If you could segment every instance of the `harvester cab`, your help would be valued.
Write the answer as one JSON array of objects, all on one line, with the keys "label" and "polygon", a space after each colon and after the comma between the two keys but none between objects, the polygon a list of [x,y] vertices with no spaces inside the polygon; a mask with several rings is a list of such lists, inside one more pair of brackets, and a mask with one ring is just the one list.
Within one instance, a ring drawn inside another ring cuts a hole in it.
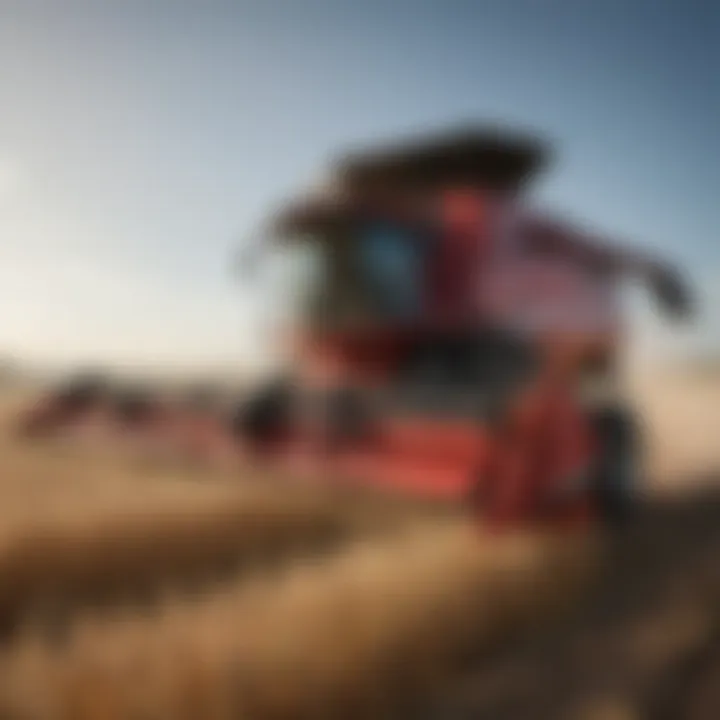
[{"label": "harvester cab", "polygon": [[[549,497],[565,496],[561,515],[584,516],[591,503],[591,475],[600,467],[597,434],[580,394],[587,377],[611,377],[622,334],[615,283],[627,273],[647,279],[666,308],[682,315],[690,308],[687,291],[672,270],[654,260],[627,253],[527,209],[524,187],[548,160],[548,150],[537,139],[484,130],[454,133],[383,151],[351,155],[334,164],[327,189],[283,207],[271,224],[270,243],[296,254],[307,270],[294,301],[298,311],[292,350],[293,378],[257,394],[238,414],[236,429],[249,446],[267,451],[273,461],[311,455],[335,474],[435,498],[458,499],[471,497],[493,516],[515,519],[557,516],[558,504]],[[628,419],[624,410],[611,423],[611,434]],[[602,465],[614,478],[623,459]],[[602,502],[618,504],[616,490]],[[520,456],[527,467],[517,470]]]}]

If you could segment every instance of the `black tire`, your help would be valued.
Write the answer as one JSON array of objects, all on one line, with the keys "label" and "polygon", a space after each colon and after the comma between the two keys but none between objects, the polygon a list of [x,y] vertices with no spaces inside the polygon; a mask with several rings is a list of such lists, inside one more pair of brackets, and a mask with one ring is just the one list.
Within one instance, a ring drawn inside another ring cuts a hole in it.
[{"label": "black tire", "polygon": [[639,428],[637,420],[628,409],[617,406],[597,409],[592,412],[592,420],[599,446],[598,458],[592,483],[592,491],[601,520],[610,526],[624,526],[634,513],[637,501],[641,447]]},{"label": "black tire", "polygon": [[293,394],[291,385],[285,381],[275,381],[263,387],[246,400],[240,402],[232,413],[230,419],[231,432],[236,439],[248,439],[253,442],[263,442],[270,441],[282,435],[288,428],[290,421]]}]

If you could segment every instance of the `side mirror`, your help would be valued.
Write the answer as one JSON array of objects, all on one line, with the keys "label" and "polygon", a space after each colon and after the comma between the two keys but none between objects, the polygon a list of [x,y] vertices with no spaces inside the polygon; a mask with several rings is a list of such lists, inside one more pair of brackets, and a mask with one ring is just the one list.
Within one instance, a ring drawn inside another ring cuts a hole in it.
[{"label": "side mirror", "polygon": [[692,317],[695,311],[695,304],[690,290],[679,272],[666,267],[660,267],[653,273],[650,280],[652,291],[660,307],[667,315],[679,320],[688,319]]}]

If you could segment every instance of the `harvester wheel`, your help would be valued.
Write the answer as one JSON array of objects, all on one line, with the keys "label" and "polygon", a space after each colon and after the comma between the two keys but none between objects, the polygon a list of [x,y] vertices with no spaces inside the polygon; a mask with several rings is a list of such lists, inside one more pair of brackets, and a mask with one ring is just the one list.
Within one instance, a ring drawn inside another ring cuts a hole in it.
[{"label": "harvester wheel", "polygon": [[290,419],[293,392],[291,385],[284,380],[270,383],[260,389],[236,408],[230,419],[231,431],[235,438],[263,443],[274,439],[286,432]]},{"label": "harvester wheel", "polygon": [[621,406],[611,406],[597,409],[592,412],[592,418],[599,447],[592,487],[596,505],[601,518],[604,522],[613,525],[624,524],[634,507],[638,480],[640,448],[639,430],[636,419],[629,410]]}]

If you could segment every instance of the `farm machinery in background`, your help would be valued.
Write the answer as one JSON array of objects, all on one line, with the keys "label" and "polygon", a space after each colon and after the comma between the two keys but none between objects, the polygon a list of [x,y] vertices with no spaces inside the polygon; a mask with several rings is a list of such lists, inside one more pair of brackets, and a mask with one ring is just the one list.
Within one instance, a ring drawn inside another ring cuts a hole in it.
[{"label": "farm machinery in background", "polygon": [[[215,435],[252,461],[330,482],[353,482],[440,501],[467,502],[494,523],[577,523],[597,517],[620,519],[629,505],[638,445],[635,417],[623,400],[618,363],[625,335],[617,296],[620,283],[627,278],[646,282],[662,309],[674,317],[687,317],[691,309],[688,292],[674,270],[653,258],[632,252],[531,208],[524,189],[548,160],[549,150],[538,140],[494,129],[471,128],[398,146],[346,156],[332,166],[327,187],[287,204],[274,214],[260,244],[244,257],[243,273],[249,273],[266,258],[279,255],[304,271],[291,300],[298,314],[286,341],[287,373],[250,393],[228,417],[215,416]],[[84,415],[103,394],[98,384],[52,398],[25,418],[26,429],[57,425],[58,418]],[[124,421],[165,426],[168,415],[146,400],[125,398]],[[176,417],[198,418],[210,405],[185,403],[175,408]]]}]

